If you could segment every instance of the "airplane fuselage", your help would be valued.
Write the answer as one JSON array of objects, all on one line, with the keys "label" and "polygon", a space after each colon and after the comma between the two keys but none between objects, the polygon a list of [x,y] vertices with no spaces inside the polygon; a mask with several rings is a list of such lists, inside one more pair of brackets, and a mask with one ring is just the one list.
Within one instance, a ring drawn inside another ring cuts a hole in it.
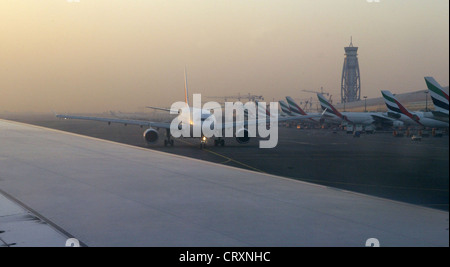
[{"label": "airplane fuselage", "polygon": [[[444,121],[433,119],[435,118],[430,118],[428,113],[431,113],[429,112],[412,112],[412,117],[403,114],[397,113],[394,114],[395,118],[403,122],[408,125],[435,128],[447,128],[449,127],[449,123]],[[394,116],[392,112],[389,112],[390,116]]]}]

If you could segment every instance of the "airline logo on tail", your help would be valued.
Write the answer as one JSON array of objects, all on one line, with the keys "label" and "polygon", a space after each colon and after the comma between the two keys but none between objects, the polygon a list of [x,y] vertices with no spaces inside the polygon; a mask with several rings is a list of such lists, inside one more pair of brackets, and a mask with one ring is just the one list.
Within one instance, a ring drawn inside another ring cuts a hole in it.
[{"label": "airline logo on tail", "polygon": [[287,103],[282,100],[279,101],[279,102],[282,112],[287,115],[291,115],[291,110],[288,105]]},{"label": "airline logo on tail", "polygon": [[294,113],[298,115],[307,115],[295,102],[291,97],[287,96],[286,99],[289,105],[290,110]]},{"label": "airline logo on tail", "polygon": [[449,113],[449,97],[448,93],[446,93],[437,81],[432,77],[425,77],[425,80],[431,96],[436,111],[444,113],[448,115]]},{"label": "airline logo on tail", "polygon": [[381,91],[381,92],[384,99],[387,107],[388,109],[389,110],[393,112],[398,113],[405,115],[420,125],[423,125],[419,122],[420,118],[416,115],[409,112],[395,97],[390,91],[385,90]]},{"label": "airline logo on tail", "polygon": [[318,93],[317,94],[321,107],[326,113],[330,113],[348,122],[350,122],[347,118],[347,117],[342,114],[332,105],[331,105],[328,101],[322,94]]}]

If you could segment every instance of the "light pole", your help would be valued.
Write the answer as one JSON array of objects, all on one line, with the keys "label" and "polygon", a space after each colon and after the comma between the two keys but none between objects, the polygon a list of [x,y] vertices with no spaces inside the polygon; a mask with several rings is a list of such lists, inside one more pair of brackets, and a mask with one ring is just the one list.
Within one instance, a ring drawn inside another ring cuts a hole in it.
[{"label": "light pole", "polygon": [[365,107],[364,112],[367,112],[367,107],[366,102],[367,96],[363,96],[365,103]]},{"label": "light pole", "polygon": [[428,110],[428,91],[423,92],[425,93],[426,97],[426,105],[425,112],[429,111]]}]

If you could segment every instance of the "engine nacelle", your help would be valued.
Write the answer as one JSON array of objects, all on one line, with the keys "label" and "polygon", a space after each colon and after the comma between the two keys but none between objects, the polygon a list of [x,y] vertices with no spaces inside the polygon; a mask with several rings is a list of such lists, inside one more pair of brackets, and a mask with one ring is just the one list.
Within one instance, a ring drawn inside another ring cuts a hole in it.
[{"label": "engine nacelle", "polygon": [[238,131],[237,136],[241,136],[241,135],[243,131],[243,136],[241,137],[236,137],[237,142],[241,144],[247,144],[250,140],[249,133],[248,135],[248,130],[246,129],[240,129],[242,130]]},{"label": "engine nacelle", "polygon": [[404,125],[405,124],[401,121],[393,121],[393,127],[396,128],[403,127]]},{"label": "engine nacelle", "polygon": [[159,137],[159,134],[157,130],[150,128],[143,133],[144,140],[148,143],[152,144],[157,142]]}]

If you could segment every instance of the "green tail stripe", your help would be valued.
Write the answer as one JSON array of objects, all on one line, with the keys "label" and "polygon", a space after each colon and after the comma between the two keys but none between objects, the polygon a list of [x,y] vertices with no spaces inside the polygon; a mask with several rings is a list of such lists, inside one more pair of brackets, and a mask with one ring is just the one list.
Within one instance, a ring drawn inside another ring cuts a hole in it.
[{"label": "green tail stripe", "polygon": [[293,106],[295,106],[295,103],[292,102],[288,99],[287,98],[288,103]]},{"label": "green tail stripe", "polygon": [[325,100],[320,97],[319,98],[320,102],[328,106],[329,106],[329,103]]},{"label": "green tail stripe", "polygon": [[390,102],[391,102],[397,106],[395,101],[396,100],[388,96],[382,92],[383,97]]},{"label": "green tail stripe", "polygon": [[429,90],[436,94],[437,94],[445,98],[447,97],[442,90],[441,90],[427,80],[426,81],[427,85]]}]

